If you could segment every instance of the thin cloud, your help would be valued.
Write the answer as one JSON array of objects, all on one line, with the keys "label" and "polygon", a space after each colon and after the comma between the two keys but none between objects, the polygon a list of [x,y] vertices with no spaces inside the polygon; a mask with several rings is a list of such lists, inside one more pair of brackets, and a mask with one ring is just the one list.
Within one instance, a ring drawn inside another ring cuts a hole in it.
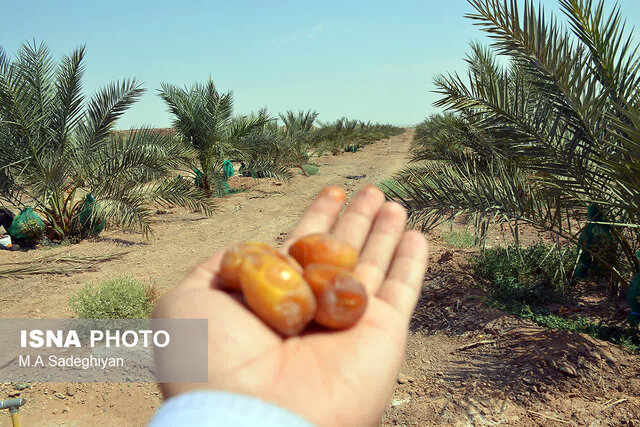
[{"label": "thin cloud", "polygon": [[304,40],[305,38],[309,40],[314,40],[318,39],[320,35],[325,29],[324,23],[319,23],[299,33],[292,33],[282,34],[271,38],[271,43],[275,45],[285,45],[299,42]]},{"label": "thin cloud", "polygon": [[323,32],[325,27],[323,23],[319,23],[314,26],[309,30],[307,34],[307,38],[311,40],[317,39],[319,35]]}]

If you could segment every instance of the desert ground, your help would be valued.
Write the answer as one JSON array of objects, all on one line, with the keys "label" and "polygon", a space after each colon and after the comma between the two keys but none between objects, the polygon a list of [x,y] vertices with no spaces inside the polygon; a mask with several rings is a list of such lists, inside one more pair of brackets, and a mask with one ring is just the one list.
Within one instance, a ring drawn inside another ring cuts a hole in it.
[{"label": "desert ground", "polygon": [[[420,302],[413,317],[404,365],[391,401],[380,422],[382,426],[476,425],[543,426],[580,425],[597,426],[640,425],[640,371],[638,359],[617,346],[575,333],[545,329],[484,304],[482,291],[474,286],[467,259],[475,250],[448,246],[436,230],[427,235],[431,245],[431,258]],[[0,252],[0,262],[28,263],[34,256],[54,256],[65,254],[92,256],[116,252],[128,252],[117,259],[99,264],[95,270],[65,275],[46,274],[13,279],[0,279],[1,316],[5,318],[67,318],[72,315],[68,300],[71,292],[90,282],[125,274],[152,285],[161,293],[176,285],[189,270],[211,254],[238,240],[258,240],[275,245],[282,242],[302,211],[325,185],[341,185],[350,196],[367,184],[378,183],[406,166],[413,129],[407,129],[404,134],[369,145],[358,152],[324,156],[313,160],[320,165],[319,174],[312,176],[296,175],[290,182],[236,177],[231,178],[229,187],[243,190],[218,200],[218,208],[213,216],[207,217],[175,208],[159,210],[153,226],[156,235],[149,239],[115,230],[106,231],[100,237],[73,245],[22,252]],[[20,395],[28,400],[21,414],[24,426],[145,425],[162,400],[155,384],[6,384],[0,384],[0,398]],[[11,426],[7,411],[0,413],[0,426]]]}]

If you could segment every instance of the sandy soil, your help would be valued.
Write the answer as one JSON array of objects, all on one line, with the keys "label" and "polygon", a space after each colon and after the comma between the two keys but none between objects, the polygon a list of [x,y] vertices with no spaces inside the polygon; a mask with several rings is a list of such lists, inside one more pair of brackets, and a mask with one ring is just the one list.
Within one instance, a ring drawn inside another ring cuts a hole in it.
[{"label": "sandy soil", "polygon": [[[424,284],[422,301],[413,318],[404,367],[391,403],[381,421],[382,425],[637,425],[640,418],[640,378],[637,359],[615,346],[578,334],[546,330],[485,306],[480,291],[472,287],[466,257],[472,250],[447,247],[437,231],[428,236],[432,244],[432,262]],[[405,166],[413,130],[366,147],[357,152],[319,158],[319,175],[309,177],[297,176],[288,184],[266,179],[232,178],[230,186],[246,190],[220,200],[217,213],[210,218],[176,209],[157,215],[154,225],[156,235],[148,241],[137,235],[118,231],[106,231],[100,238],[71,246],[27,252],[0,252],[0,261],[28,261],[34,254],[52,256],[67,253],[89,256],[125,250],[131,251],[119,259],[100,264],[96,270],[67,276],[45,275],[15,280],[0,279],[0,318],[64,318],[72,316],[68,303],[69,293],[91,281],[126,274],[153,285],[161,292],[175,285],[185,273],[213,252],[236,240],[260,240],[273,245],[281,242],[301,212],[320,189],[327,185],[342,185],[351,194],[367,184],[379,182]],[[0,399],[18,393],[29,401],[21,413],[24,425],[64,426],[101,425],[145,425],[161,401],[157,388],[151,384],[34,384],[21,391],[11,384],[1,384]],[[0,414],[0,426],[10,426],[8,414]],[[485,342],[469,348],[462,346]]]},{"label": "sandy soil", "polygon": [[412,426],[435,425],[474,426],[478,425],[541,426],[572,425],[603,426],[640,425],[640,373],[637,356],[630,355],[619,347],[578,333],[546,329],[484,305],[481,290],[468,286],[473,281],[467,261],[473,250],[447,247],[440,239],[430,236],[432,243],[432,263],[427,274],[421,298],[413,317],[404,366],[391,402],[381,422],[382,426],[403,425]]}]

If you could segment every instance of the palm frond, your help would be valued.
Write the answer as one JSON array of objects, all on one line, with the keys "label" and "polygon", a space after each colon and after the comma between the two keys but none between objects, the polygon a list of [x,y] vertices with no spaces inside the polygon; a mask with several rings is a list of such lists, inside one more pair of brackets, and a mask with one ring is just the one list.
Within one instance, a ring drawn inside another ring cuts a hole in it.
[{"label": "palm frond", "polygon": [[101,218],[110,224],[119,226],[125,229],[137,229],[146,237],[153,234],[150,223],[156,211],[148,204],[147,190],[141,185],[127,188],[122,187],[112,188],[107,191],[101,191],[101,189],[94,189],[94,194],[96,198],[92,213],[95,218]]},{"label": "palm frond", "polygon": [[637,87],[640,82],[640,63],[637,57],[638,45],[633,43],[633,31],[626,32],[625,23],[622,18],[620,5],[615,5],[609,16],[605,19],[605,1],[599,1],[594,5],[592,0],[560,0],[560,4],[569,21],[574,34],[590,52],[590,70],[596,77],[614,104],[625,105],[631,100],[635,100],[637,96]]},{"label": "palm frond", "polygon": [[144,91],[138,81],[134,79],[130,79],[119,82],[115,82],[110,84],[98,91],[91,99],[87,107],[85,121],[80,128],[81,139],[88,149],[98,143],[107,136],[120,116],[134,103],[138,100]]},{"label": "palm frond", "polygon": [[148,193],[151,200],[156,203],[168,205],[177,205],[185,207],[195,212],[201,212],[207,215],[213,214],[215,206],[206,193],[187,180],[178,178],[172,179],[167,179],[154,183],[150,188]]},{"label": "palm frond", "polygon": [[74,132],[76,126],[82,117],[81,113],[84,99],[81,82],[85,69],[83,62],[85,51],[84,46],[75,50],[70,56],[66,56],[62,58],[60,66],[58,69],[56,86],[57,92],[57,105],[53,112],[53,119],[52,128],[55,133],[55,138],[60,144],[64,145],[69,134]]}]

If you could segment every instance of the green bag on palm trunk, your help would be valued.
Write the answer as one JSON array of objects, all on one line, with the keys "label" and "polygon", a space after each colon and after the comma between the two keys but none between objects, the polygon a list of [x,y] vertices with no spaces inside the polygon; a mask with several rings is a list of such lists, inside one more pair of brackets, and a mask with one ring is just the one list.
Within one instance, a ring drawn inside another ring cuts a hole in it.
[{"label": "green bag on palm trunk", "polygon": [[21,240],[27,243],[34,244],[41,239],[44,231],[44,221],[34,212],[32,208],[27,207],[18,215],[14,218],[10,227],[9,226],[8,234],[15,240]]}]

